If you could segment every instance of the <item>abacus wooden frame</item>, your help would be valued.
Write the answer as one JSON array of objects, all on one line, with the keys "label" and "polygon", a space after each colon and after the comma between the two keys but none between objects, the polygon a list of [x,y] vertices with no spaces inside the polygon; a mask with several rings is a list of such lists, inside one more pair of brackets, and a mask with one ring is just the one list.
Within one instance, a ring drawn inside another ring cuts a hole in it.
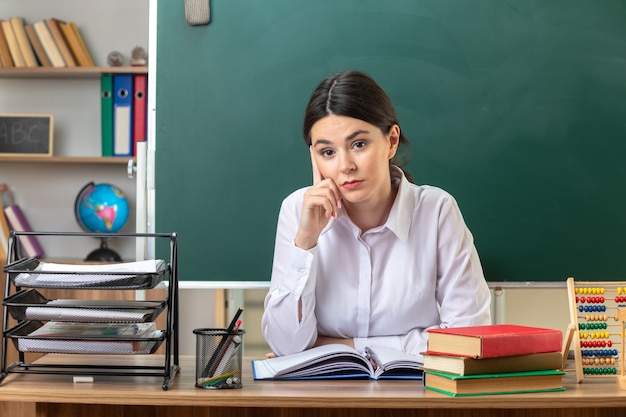
[{"label": "abacus wooden frame", "polygon": [[[576,374],[578,383],[582,383],[585,378],[582,361],[582,355],[580,343],[580,335],[577,304],[576,297],[576,287],[586,286],[591,287],[607,286],[622,287],[626,287],[626,282],[611,281],[603,282],[590,282],[584,281],[576,282],[572,276],[567,279],[567,286],[570,314],[570,323],[568,327],[568,334],[564,341],[563,351],[564,355],[564,364],[571,344],[573,343],[574,361]],[[623,353],[618,353],[619,357],[617,363],[620,364],[622,371],[624,367],[623,360]],[[601,374],[592,376],[602,378],[611,377],[615,378],[618,376],[611,374]],[[620,331],[620,342],[623,348],[623,339],[622,339],[624,323],[620,322],[621,326]],[[613,317],[617,321],[617,315]]]}]

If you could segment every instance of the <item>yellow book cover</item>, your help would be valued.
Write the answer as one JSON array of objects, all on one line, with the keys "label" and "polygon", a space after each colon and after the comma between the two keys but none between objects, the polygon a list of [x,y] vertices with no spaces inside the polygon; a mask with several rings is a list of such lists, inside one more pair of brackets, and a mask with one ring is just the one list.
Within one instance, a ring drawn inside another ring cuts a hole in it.
[{"label": "yellow book cover", "polygon": [[[6,68],[10,67],[14,67],[14,65],[6,38],[1,24],[0,25],[0,56],[1,66]],[[2,22],[1,18],[0,22]]]},{"label": "yellow book cover", "polygon": [[12,59],[15,67],[26,67],[26,63],[25,61],[18,43],[10,21],[3,20],[1,23],[3,32],[8,44]]},{"label": "yellow book cover", "polygon": [[59,22],[59,25],[62,32],[73,55],[78,66],[90,66],[89,61],[74,31],[69,23],[63,22]]},{"label": "yellow book cover", "polygon": [[75,22],[72,21],[68,23],[74,32],[81,46],[81,47],[85,53],[89,66],[95,66],[95,63],[87,47],[83,37],[82,36]]},{"label": "yellow book cover", "polygon": [[23,17],[12,17],[10,20],[11,25],[24,60],[27,67],[35,67],[39,66],[32,47],[27,35],[24,27],[25,23]]}]

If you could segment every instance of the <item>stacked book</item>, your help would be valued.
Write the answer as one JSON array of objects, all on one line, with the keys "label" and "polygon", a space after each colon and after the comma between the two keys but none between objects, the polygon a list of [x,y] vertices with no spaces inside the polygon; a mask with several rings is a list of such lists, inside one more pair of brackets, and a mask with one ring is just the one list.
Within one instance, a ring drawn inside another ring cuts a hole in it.
[{"label": "stacked book", "polygon": [[561,330],[507,324],[437,329],[429,330],[427,351],[423,353],[424,361],[424,388],[452,396],[460,396],[522,393],[527,392],[560,391],[564,390],[562,377],[565,373],[561,371],[563,365],[562,346],[562,334]]},{"label": "stacked book", "polygon": [[13,17],[0,20],[0,67],[75,67],[79,66],[94,67],[94,62],[91,55],[75,22],[66,22],[56,18],[49,18],[34,22],[27,22],[21,17]]}]

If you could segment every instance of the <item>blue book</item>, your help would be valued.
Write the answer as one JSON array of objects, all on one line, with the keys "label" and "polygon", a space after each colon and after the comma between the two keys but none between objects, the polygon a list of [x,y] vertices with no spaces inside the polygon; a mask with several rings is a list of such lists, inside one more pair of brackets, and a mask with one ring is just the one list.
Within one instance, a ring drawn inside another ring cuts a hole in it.
[{"label": "blue book", "polygon": [[132,114],[133,92],[133,76],[130,74],[115,74],[113,77],[113,156],[133,156],[133,133]]}]

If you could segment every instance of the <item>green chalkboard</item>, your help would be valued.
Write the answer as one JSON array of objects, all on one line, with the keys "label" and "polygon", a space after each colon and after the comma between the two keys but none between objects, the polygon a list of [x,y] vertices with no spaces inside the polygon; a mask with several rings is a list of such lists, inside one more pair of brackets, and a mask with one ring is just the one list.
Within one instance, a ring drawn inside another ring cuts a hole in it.
[{"label": "green chalkboard", "polygon": [[308,152],[301,138],[302,115],[310,93],[321,79],[342,69],[361,69],[371,74],[389,93],[396,106],[403,129],[411,142],[409,167],[417,183],[437,185],[453,193],[475,238],[488,281],[563,281],[570,275],[579,280],[626,280],[626,44],[626,3],[622,0],[317,0],[211,1],[211,24],[192,27],[185,22],[183,2],[158,1],[156,100],[156,229],[179,232],[180,279],[206,281],[269,281],[277,214],[282,200],[290,191],[310,183]]}]

